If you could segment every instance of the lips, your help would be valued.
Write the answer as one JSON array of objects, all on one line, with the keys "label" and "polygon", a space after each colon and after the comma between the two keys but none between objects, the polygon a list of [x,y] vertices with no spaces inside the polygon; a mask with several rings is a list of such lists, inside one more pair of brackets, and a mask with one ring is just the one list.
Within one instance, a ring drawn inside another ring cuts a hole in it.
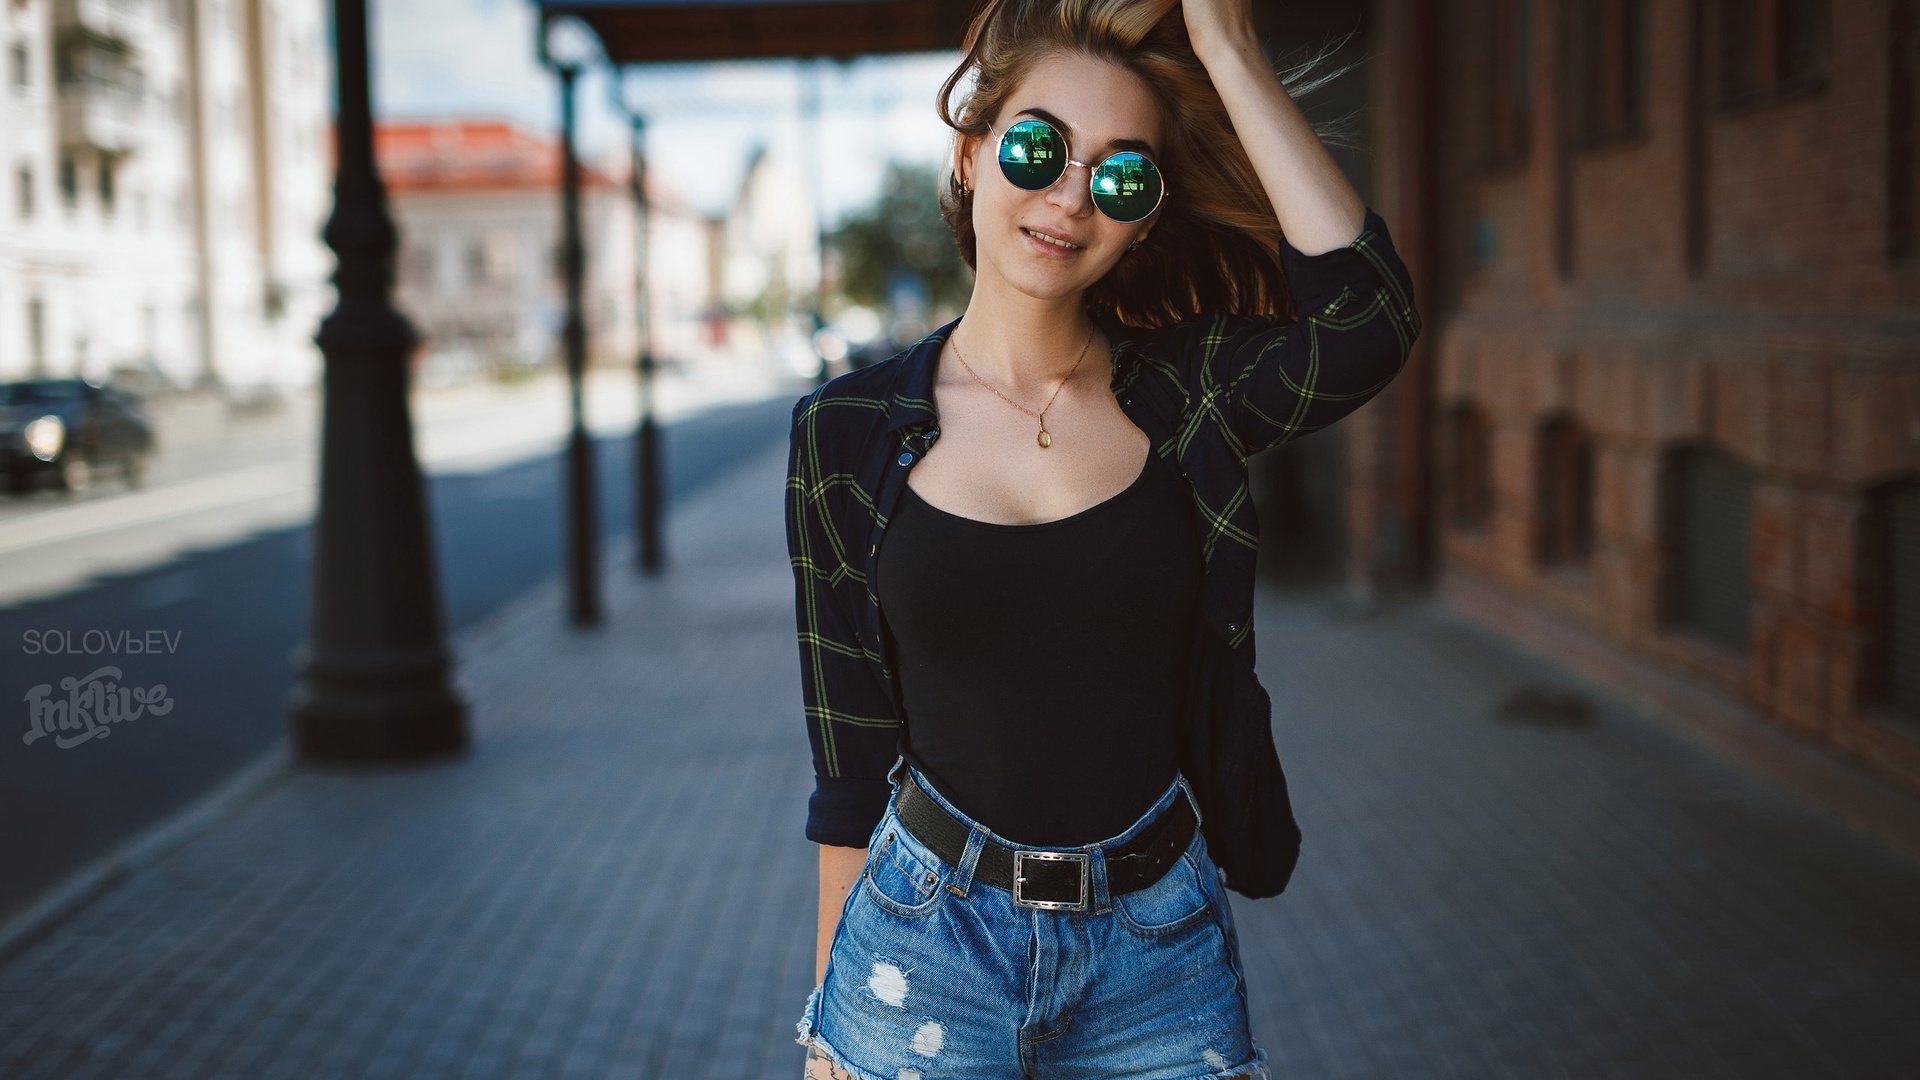
[{"label": "lips", "polygon": [[1021,227],[1021,231],[1028,236],[1044,244],[1058,249],[1064,252],[1083,250],[1083,245],[1074,243],[1057,234],[1028,227]]}]

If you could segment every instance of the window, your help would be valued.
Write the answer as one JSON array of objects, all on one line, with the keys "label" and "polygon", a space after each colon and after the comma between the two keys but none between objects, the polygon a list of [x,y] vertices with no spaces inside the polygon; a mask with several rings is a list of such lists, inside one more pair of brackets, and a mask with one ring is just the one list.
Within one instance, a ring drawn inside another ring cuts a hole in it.
[{"label": "window", "polygon": [[1751,598],[1749,564],[1752,488],[1752,472],[1736,459],[1716,448],[1692,447],[1671,452],[1667,464],[1663,513],[1667,539],[1667,613],[1669,624],[1694,631],[1745,656],[1748,649],[1748,616]]},{"label": "window", "polygon": [[1490,168],[1504,168],[1524,164],[1530,149],[1532,64],[1530,27],[1531,7],[1529,0],[1493,0],[1490,25],[1489,56],[1489,98],[1487,162]]},{"label": "window", "polygon": [[1920,482],[1907,482],[1886,489],[1876,500],[1872,541],[1878,549],[1878,604],[1878,654],[1876,667],[1880,684],[1880,704],[1920,720]]},{"label": "window", "polygon": [[430,287],[433,281],[435,264],[434,251],[429,245],[406,247],[401,263],[401,284],[409,288],[424,289]]},{"label": "window", "polygon": [[114,213],[116,196],[115,169],[112,160],[103,157],[97,163],[97,189],[103,213],[110,216]]},{"label": "window", "polygon": [[30,370],[36,376],[44,374],[46,369],[46,349],[45,314],[43,302],[37,298],[27,301],[27,327]]},{"label": "window", "polygon": [[35,214],[34,179],[31,167],[22,165],[17,170],[15,179],[17,215],[22,220],[31,219]]},{"label": "window", "polygon": [[1920,0],[1894,0],[1890,5],[1889,45],[1888,180],[1888,258],[1897,262],[1920,255],[1920,168]]},{"label": "window", "polygon": [[1712,4],[1711,53],[1715,69],[1711,82],[1716,102],[1721,108],[1737,108],[1815,90],[1826,84],[1829,15],[1826,0],[1717,0]]},{"label": "window", "polygon": [[70,211],[77,206],[78,194],[78,185],[77,166],[72,156],[64,156],[59,160],[58,173],[58,181],[63,203]]},{"label": "window", "polygon": [[25,42],[15,42],[10,48],[10,83],[17,92],[25,93],[31,87],[30,53]]},{"label": "window", "polygon": [[1536,468],[1536,555],[1543,566],[1584,562],[1591,552],[1593,529],[1593,453],[1591,441],[1574,419],[1561,417],[1551,421],[1541,427]]},{"label": "window", "polygon": [[1484,526],[1491,517],[1493,499],[1491,478],[1492,466],[1491,437],[1487,420],[1479,408],[1470,403],[1461,403],[1450,411],[1447,427],[1447,477],[1446,492],[1450,517],[1456,525],[1472,528]]},{"label": "window", "polygon": [[1584,147],[1598,147],[1644,134],[1648,75],[1646,46],[1647,0],[1578,0],[1572,8],[1575,47],[1571,50],[1577,138]]},{"label": "window", "polygon": [[486,284],[489,279],[489,269],[486,246],[483,240],[475,237],[467,242],[465,255],[466,259],[467,281],[469,285],[478,286]]}]

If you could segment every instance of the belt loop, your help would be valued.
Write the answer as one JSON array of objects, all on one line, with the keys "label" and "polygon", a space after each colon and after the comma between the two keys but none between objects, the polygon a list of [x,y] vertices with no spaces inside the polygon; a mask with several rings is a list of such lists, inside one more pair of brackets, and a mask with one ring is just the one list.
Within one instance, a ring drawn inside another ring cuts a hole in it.
[{"label": "belt loop", "polygon": [[1089,864],[1088,902],[1089,914],[1104,914],[1111,909],[1112,903],[1108,871],[1108,849],[1106,845],[1095,845],[1093,857],[1088,860]]},{"label": "belt loop", "polygon": [[1176,773],[1176,779],[1192,808],[1196,821],[1196,831],[1199,831],[1200,825],[1204,820],[1197,797],[1192,790],[1190,782],[1184,773]]},{"label": "belt loop", "polygon": [[967,843],[948,886],[956,895],[967,897],[971,890],[971,884],[981,855],[987,843],[987,831],[984,826],[976,824],[970,829]]}]

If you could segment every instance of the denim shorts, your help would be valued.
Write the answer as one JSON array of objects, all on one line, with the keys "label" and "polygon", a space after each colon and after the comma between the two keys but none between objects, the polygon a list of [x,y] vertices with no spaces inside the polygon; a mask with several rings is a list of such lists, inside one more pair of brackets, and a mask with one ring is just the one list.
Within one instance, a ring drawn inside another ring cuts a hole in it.
[{"label": "denim shorts", "polygon": [[[842,909],[824,978],[807,999],[797,1038],[859,1080],[1011,1080],[1015,1078],[1136,1078],[1158,1080],[1270,1076],[1266,1052],[1251,1039],[1239,949],[1223,880],[1198,829],[1181,858],[1152,886],[1115,896],[1108,892],[1103,851],[1135,838],[1178,798],[1194,799],[1182,775],[1126,831],[1100,843],[1068,848],[1037,848],[1005,841],[959,811],[902,757],[888,774],[893,793],[868,845],[865,864]],[[1015,849],[1087,852],[1090,877],[1088,910],[1047,910],[1015,904],[1011,891],[975,879],[974,870],[988,837]],[[904,828],[896,815],[902,783],[914,782],[972,830],[958,866],[945,863]]]}]

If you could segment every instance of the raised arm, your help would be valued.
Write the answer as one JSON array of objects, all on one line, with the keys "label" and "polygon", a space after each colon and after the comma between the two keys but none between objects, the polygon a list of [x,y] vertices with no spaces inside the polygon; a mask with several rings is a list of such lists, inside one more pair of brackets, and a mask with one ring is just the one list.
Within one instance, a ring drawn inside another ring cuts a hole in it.
[{"label": "raised arm", "polygon": [[1184,0],[1183,11],[1191,42],[1222,99],[1238,135],[1273,206],[1285,238],[1300,252],[1312,256],[1348,245],[1361,233],[1365,206],[1269,64],[1254,32],[1250,0]]}]

